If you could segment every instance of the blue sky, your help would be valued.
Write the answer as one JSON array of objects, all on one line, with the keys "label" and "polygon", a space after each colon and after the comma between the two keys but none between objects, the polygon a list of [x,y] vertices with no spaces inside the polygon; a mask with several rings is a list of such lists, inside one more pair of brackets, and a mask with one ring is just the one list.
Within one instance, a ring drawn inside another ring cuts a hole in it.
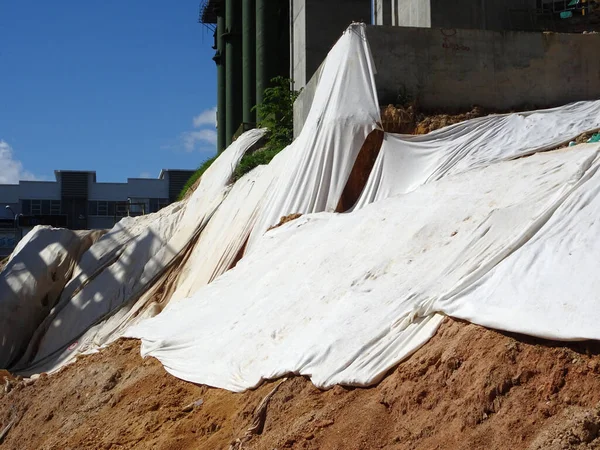
[{"label": "blue sky", "polygon": [[114,0],[91,1],[83,0],[34,1],[28,0],[0,1],[0,183],[14,183],[20,178],[54,179],[53,170],[97,170],[98,181],[124,181],[129,177],[157,177],[161,168],[194,168],[215,153],[216,68],[211,58],[214,54],[212,33],[198,22],[199,0],[154,0],[136,1]]}]

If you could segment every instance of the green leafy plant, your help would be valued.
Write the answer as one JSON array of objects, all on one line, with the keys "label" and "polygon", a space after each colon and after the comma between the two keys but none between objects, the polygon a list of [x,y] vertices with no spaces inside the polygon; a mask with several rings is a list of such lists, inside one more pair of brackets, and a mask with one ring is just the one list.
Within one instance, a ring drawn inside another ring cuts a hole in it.
[{"label": "green leafy plant", "polygon": [[192,187],[195,183],[204,173],[218,157],[218,155],[216,155],[211,158],[205,160],[199,167],[196,171],[189,179],[184,186],[178,197],[178,200],[183,200],[187,191]]},{"label": "green leafy plant", "polygon": [[258,117],[258,126],[269,130],[266,143],[262,149],[245,155],[241,160],[234,173],[234,180],[238,179],[259,165],[268,164],[272,159],[276,155],[293,141],[293,105],[300,92],[291,89],[292,81],[284,77],[276,77],[271,80],[271,87],[265,89],[262,103],[254,107]]},{"label": "green leafy plant", "polygon": [[[268,164],[273,158],[277,154],[293,141],[293,105],[300,92],[291,89],[292,81],[284,77],[276,77],[271,80],[271,87],[264,90],[263,102],[253,108],[258,113],[258,127],[269,129],[265,145],[260,149],[245,155],[239,163],[234,172],[233,181],[238,179],[259,165]],[[204,173],[216,159],[218,154],[211,158],[204,161],[188,181],[180,193],[177,199],[182,200],[187,192]]]}]

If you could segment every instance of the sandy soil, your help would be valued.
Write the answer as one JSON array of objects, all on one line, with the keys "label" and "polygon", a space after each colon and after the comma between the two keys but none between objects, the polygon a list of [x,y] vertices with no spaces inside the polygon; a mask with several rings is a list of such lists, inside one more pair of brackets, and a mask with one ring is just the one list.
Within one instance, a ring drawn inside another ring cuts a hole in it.
[{"label": "sandy soil", "polygon": [[423,112],[416,107],[411,105],[405,107],[399,106],[389,105],[381,109],[382,124],[384,131],[393,133],[412,134],[425,134],[447,126],[468,120],[488,115],[494,113],[493,111],[487,111],[480,107],[474,106],[470,111],[451,114],[447,113]]},{"label": "sandy soil", "polygon": [[[230,448],[267,449],[581,449],[600,448],[598,434],[600,427],[600,343],[587,342],[568,345],[499,333],[473,325],[447,319],[432,340],[389,374],[379,385],[366,389],[336,387],[328,391],[319,391],[306,378],[298,377],[266,383],[256,390],[238,394],[183,382],[169,375],[155,359],[140,359],[138,342],[131,340],[121,340],[98,354],[87,356],[53,376],[42,375],[35,383],[9,382],[10,392],[0,394],[0,432],[13,421],[0,449],[226,449]],[[263,415],[262,429],[242,440],[255,417],[254,410],[265,396],[278,385]]]}]

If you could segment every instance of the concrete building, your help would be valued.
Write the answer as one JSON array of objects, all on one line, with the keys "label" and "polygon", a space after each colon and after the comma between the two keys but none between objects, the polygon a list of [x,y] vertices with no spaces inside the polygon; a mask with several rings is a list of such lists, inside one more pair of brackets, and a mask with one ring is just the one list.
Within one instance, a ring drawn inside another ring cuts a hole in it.
[{"label": "concrete building", "polygon": [[442,0],[374,0],[374,24],[381,25],[436,28],[477,29],[485,30],[503,31],[582,31],[589,28],[590,24],[596,24],[598,20],[592,16],[597,2],[590,0],[455,0],[450,2]]},{"label": "concrete building", "polygon": [[[600,29],[599,0],[253,0],[202,0],[200,21],[212,27],[215,33],[215,60],[218,70],[218,103],[217,107],[218,137],[218,151],[223,150],[240,132],[255,126],[256,117],[252,107],[261,103],[264,90],[274,76],[285,76],[293,80],[295,89],[305,88],[304,98],[312,96],[311,87],[318,76],[318,69],[330,49],[351,22],[361,22],[383,26],[394,26],[396,30],[369,30],[373,53],[383,61],[389,58],[392,62],[378,66],[383,72],[378,76],[381,103],[392,102],[399,89],[409,88],[430,107],[462,107],[477,96],[495,108],[515,107],[514,93],[526,92],[520,103],[547,106],[563,101],[590,98],[596,93],[594,80],[589,78],[595,63],[585,63],[584,59],[589,57],[589,48],[583,48],[580,54],[573,54],[577,61],[574,65],[557,46],[550,51],[539,46],[561,41],[565,45],[585,45],[569,39],[488,34],[484,32],[535,31],[580,32]],[[466,73],[481,67],[484,74],[480,82],[488,86],[468,91],[461,106],[446,91],[446,85],[456,90],[456,85],[470,78],[460,75],[462,60]],[[532,61],[530,72],[517,70],[519,77],[529,77],[529,83],[515,82],[515,89],[502,77],[510,75],[505,69],[512,64],[518,69]],[[530,93],[531,82],[542,79],[532,71],[536,68],[551,70],[543,75],[552,79],[543,93]],[[298,101],[294,113],[295,117],[305,117],[311,102]],[[540,62],[545,58],[551,58],[556,49],[562,56],[557,60],[565,66],[559,71],[550,61]],[[453,44],[461,40],[469,40],[469,54]],[[488,101],[491,94],[498,97],[507,94],[508,101]],[[440,39],[445,52],[437,56],[434,50]],[[428,99],[438,96],[441,89],[444,93],[438,106]],[[504,84],[497,94],[489,87],[498,82]],[[431,55],[435,59],[428,61],[418,54]],[[406,27],[431,30],[419,33]],[[559,89],[555,96],[545,91],[549,89]],[[477,30],[484,34],[468,34],[469,30]],[[295,134],[301,127],[301,121],[295,125]],[[575,85],[583,81],[581,90]],[[559,81],[564,74],[566,83]],[[448,80],[439,74],[450,75]]]},{"label": "concrete building", "polygon": [[262,102],[264,91],[273,77],[282,76],[294,80],[294,89],[301,89],[315,72],[330,49],[350,23],[354,21],[371,22],[371,0],[203,0],[201,6],[200,21],[214,29],[216,54],[213,59],[217,65],[217,120],[218,138],[217,147],[220,152],[229,145],[236,135],[255,126],[257,121],[254,106]]},{"label": "concrete building", "polygon": [[[472,29],[450,29],[383,26],[367,26],[367,36],[377,72],[375,76],[378,98],[380,105],[413,103],[425,111],[430,110],[454,112],[469,110],[475,105],[497,112],[553,107],[580,100],[595,100],[600,98],[600,60],[596,57],[600,52],[600,34],[551,33],[507,31],[503,32]],[[318,81],[318,71],[297,99],[294,106],[294,135],[298,135],[310,108]]]},{"label": "concrete building", "polygon": [[8,255],[21,237],[36,225],[48,225],[65,227],[73,229],[103,229],[110,228],[123,217],[128,215],[133,216],[155,212],[176,200],[183,187],[194,171],[166,169],[161,171],[157,179],[130,178],[124,183],[109,183],[97,182],[95,171],[55,171],[56,181],[22,181],[13,185],[0,185],[0,257]]}]

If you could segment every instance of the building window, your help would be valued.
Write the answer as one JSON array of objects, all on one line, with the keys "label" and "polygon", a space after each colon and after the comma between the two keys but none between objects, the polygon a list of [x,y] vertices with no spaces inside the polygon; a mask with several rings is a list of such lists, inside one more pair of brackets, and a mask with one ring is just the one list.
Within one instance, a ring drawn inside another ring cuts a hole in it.
[{"label": "building window", "polygon": [[24,215],[30,215],[31,213],[31,200],[22,200],[21,203],[21,210]]},{"label": "building window", "polygon": [[21,208],[22,214],[27,215],[61,215],[61,200],[50,200],[28,199],[22,199],[21,202]]},{"label": "building window", "polygon": [[53,215],[61,215],[61,201],[57,200],[51,200],[50,209],[50,214]]},{"label": "building window", "polygon": [[112,217],[116,215],[116,216],[120,217],[127,216],[127,206],[126,202],[104,201],[88,201],[88,216],[108,216]]},{"label": "building window", "polygon": [[51,201],[49,200],[42,200],[41,202],[42,210],[42,214],[45,215],[49,215],[50,213],[51,207],[50,209]]},{"label": "building window", "polygon": [[104,201],[98,201],[97,204],[97,215],[102,216],[107,216],[108,214],[108,202]]},{"label": "building window", "polygon": [[169,204],[169,200],[166,198],[150,198],[149,201],[149,207],[150,205],[149,212],[152,213],[156,212],[158,211]]},{"label": "building window", "polygon": [[116,216],[120,217],[127,216],[128,204],[124,203],[119,203],[117,204],[116,205]]},{"label": "building window", "polygon": [[42,213],[42,201],[40,200],[31,200],[31,214],[34,215],[41,215]]},{"label": "building window", "polygon": [[108,203],[107,201],[108,215],[111,216],[115,216],[115,202],[113,201],[109,201]]},{"label": "building window", "polygon": [[98,214],[97,203],[99,202],[95,201],[89,201],[88,204],[88,216],[97,216]]}]

